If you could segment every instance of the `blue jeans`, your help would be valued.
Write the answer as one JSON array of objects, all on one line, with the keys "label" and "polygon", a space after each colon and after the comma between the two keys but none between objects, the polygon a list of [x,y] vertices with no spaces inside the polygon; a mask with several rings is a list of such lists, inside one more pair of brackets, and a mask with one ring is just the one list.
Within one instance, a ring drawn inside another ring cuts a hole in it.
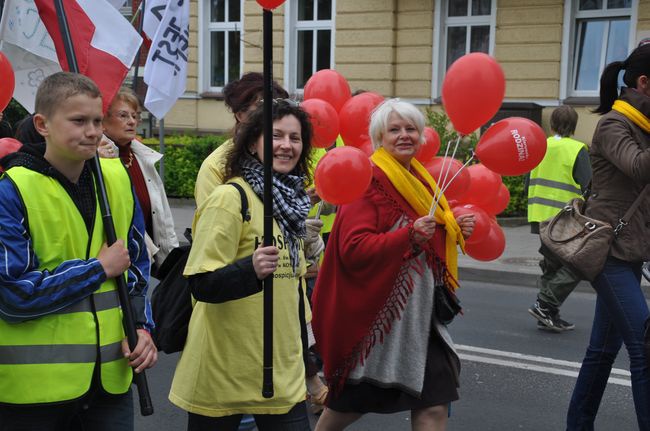
[{"label": "blue jeans", "polygon": [[[290,411],[285,414],[274,415],[270,414],[262,415],[258,414],[254,415],[255,420],[258,430],[263,431],[310,431],[311,429],[307,415],[306,404],[302,401],[294,406]],[[187,431],[237,431],[243,415],[241,414],[221,417],[208,417],[192,413],[188,413],[188,424]]]},{"label": "blue jeans", "polygon": [[630,359],[632,391],[640,431],[650,431],[650,375],[644,351],[644,325],[649,316],[648,306],[640,287],[641,263],[631,263],[609,257],[603,270],[592,283],[598,295],[590,340],[573,393],[567,417],[567,431],[588,431],[594,429],[594,422],[615,358],[624,342]]},{"label": "blue jeans", "polygon": [[125,395],[109,395],[98,392],[87,395],[78,400],[62,404],[38,406],[18,406],[0,405],[0,431],[134,431],[133,395],[130,389]]}]

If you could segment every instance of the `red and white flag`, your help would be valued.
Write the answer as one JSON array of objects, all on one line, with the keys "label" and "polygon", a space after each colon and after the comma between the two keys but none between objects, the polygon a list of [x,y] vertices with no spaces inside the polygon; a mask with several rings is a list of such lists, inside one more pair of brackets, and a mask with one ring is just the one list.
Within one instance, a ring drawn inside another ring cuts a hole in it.
[{"label": "red and white flag", "polygon": [[[63,0],[70,36],[74,50],[79,72],[95,81],[102,93],[105,112],[122,84],[132,64],[142,39],[130,23],[106,0]],[[66,55],[62,30],[59,24],[53,0],[35,0],[40,17],[53,41],[62,70],[70,70]]]}]

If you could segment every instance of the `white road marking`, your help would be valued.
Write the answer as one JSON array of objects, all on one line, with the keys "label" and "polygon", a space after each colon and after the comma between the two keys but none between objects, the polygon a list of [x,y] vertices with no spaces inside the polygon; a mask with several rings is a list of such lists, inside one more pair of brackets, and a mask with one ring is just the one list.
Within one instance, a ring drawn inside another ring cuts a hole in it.
[{"label": "white road marking", "polygon": [[[455,345],[461,359],[474,362],[484,363],[551,374],[577,378],[581,363],[555,359],[551,358],[483,348],[464,345]],[[610,375],[619,376],[623,378],[610,377],[608,383],[629,387],[631,386],[630,378],[630,372],[626,370],[613,368]]]}]

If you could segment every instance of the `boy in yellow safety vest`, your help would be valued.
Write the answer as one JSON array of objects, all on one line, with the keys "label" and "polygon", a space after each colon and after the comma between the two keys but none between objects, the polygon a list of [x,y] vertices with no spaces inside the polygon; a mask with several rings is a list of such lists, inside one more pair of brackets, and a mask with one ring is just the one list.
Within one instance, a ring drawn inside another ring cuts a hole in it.
[{"label": "boy in yellow safety vest", "polygon": [[[578,115],[572,107],[563,105],[554,110],[551,116],[551,128],[555,135],[547,138],[547,152],[541,163],[531,171],[528,186],[528,220],[531,224],[531,232],[539,235],[539,223],[556,215],[571,199],[582,196],[591,181],[591,168],[587,146],[583,143],[571,138],[576,128]],[[537,283],[539,290],[536,302],[527,310],[538,322],[538,328],[561,332],[574,329],[575,325],[564,320],[559,316],[559,308],[581,280],[569,269],[546,254],[540,248],[543,258],[539,264],[543,272]]]},{"label": "boy in yellow safety vest", "polygon": [[[95,182],[90,169],[90,161],[95,155],[102,133],[102,99],[98,87],[86,76],[60,71],[46,78],[36,93],[34,127],[45,138],[45,147],[29,144],[1,161],[6,173],[0,179],[0,352],[0,422],[2,430],[33,429],[44,431],[69,430],[72,422],[83,429],[133,431],[134,425],[131,386],[133,371],[138,372],[155,365],[157,353],[148,330],[153,327],[149,305],[145,298],[150,268],[144,240],[144,221],[127,172],[119,159],[102,159],[101,164],[118,241],[107,247]],[[130,292],[138,330],[138,344],[130,352],[122,327],[122,312],[117,295],[115,277],[124,277]]]}]

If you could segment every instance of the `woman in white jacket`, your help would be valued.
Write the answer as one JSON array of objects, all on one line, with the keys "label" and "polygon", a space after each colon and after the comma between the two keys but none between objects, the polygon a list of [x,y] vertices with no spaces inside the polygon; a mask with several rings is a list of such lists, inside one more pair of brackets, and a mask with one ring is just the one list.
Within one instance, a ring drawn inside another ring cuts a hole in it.
[{"label": "woman in white jacket", "polygon": [[140,120],[140,103],[134,92],[128,88],[122,87],[113,100],[103,120],[104,132],[103,142],[99,149],[100,157],[120,157],[128,171],[131,178],[135,193],[145,216],[146,233],[145,238],[152,264],[152,272],[155,277],[155,270],[160,266],[171,250],[178,246],[178,240],[175,233],[172,215],[162,181],[154,164],[161,159],[163,155],[141,143],[136,138],[136,127]]}]

